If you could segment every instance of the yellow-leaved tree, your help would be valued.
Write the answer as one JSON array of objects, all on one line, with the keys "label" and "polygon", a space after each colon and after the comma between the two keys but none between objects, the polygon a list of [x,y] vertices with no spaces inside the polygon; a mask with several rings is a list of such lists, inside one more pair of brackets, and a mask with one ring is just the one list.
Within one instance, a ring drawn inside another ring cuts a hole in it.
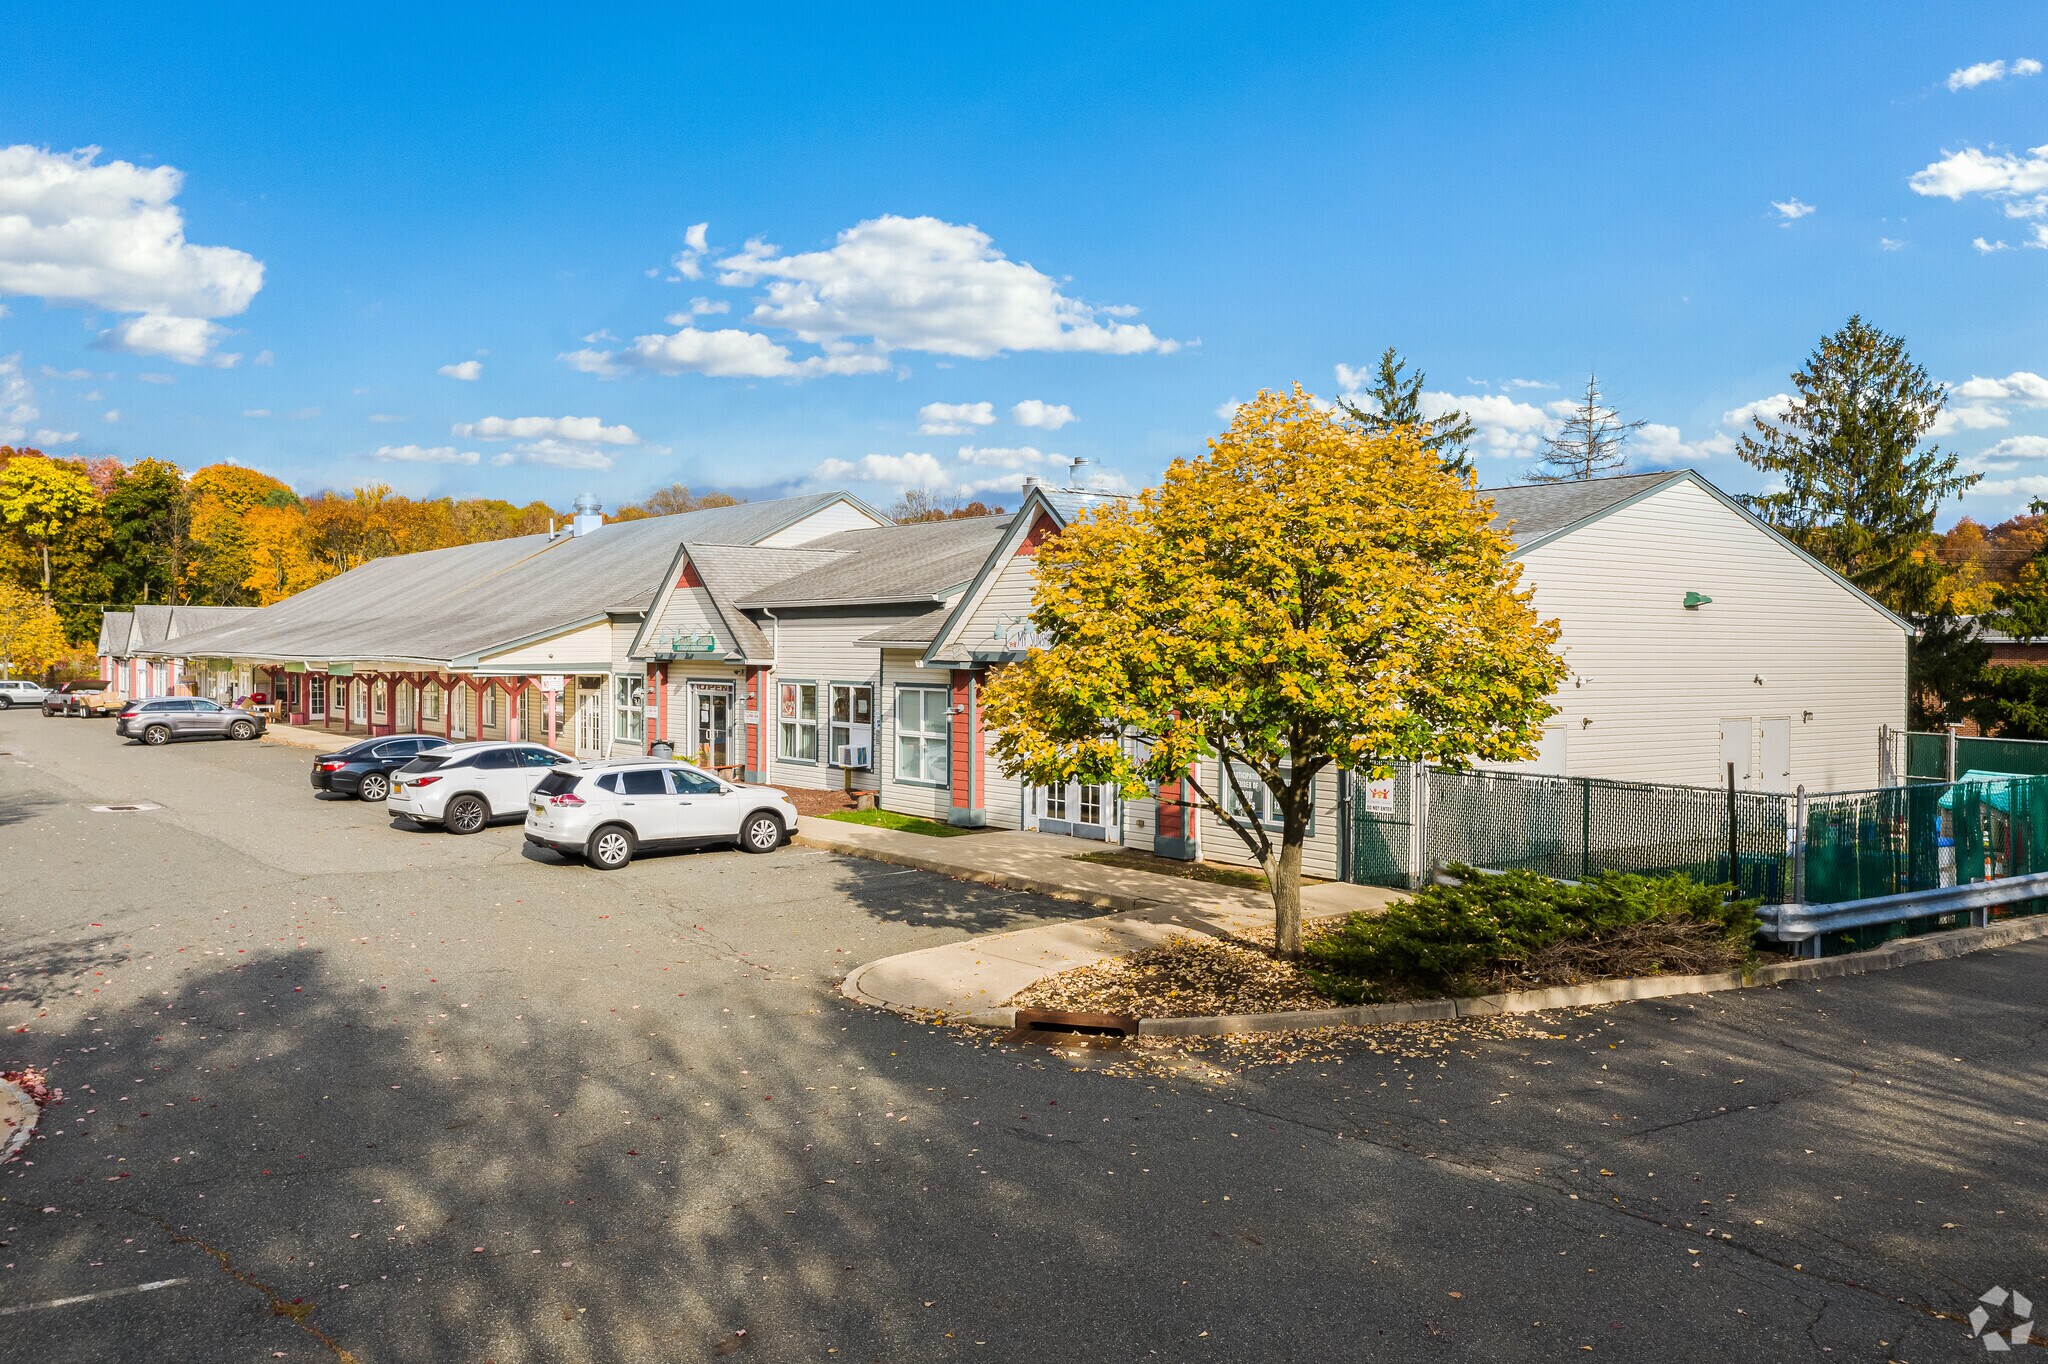
[{"label": "yellow-leaved tree", "polygon": [[39,594],[10,582],[0,581],[0,675],[39,679],[68,652],[61,619],[55,609]]},{"label": "yellow-leaved tree", "polygon": [[1037,784],[1116,782],[1130,795],[1180,780],[1192,801],[1240,837],[1262,866],[1275,906],[1277,951],[1300,954],[1302,854],[1315,810],[1317,779],[1331,769],[1371,771],[1396,761],[1508,761],[1530,756],[1565,668],[1553,649],[1558,628],[1535,613],[1508,540],[1465,475],[1446,472],[1415,427],[1369,434],[1298,387],[1290,394],[1265,392],[1243,406],[1202,458],[1174,462],[1158,489],[1086,511],[1040,548],[1032,619],[1046,644],[992,677],[982,696],[998,763]]}]

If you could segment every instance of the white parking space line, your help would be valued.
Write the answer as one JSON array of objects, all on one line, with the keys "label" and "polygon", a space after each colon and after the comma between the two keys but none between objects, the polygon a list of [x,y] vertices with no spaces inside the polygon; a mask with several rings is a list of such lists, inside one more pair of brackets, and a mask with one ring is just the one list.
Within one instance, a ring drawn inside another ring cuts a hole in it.
[{"label": "white parking space line", "polygon": [[65,1307],[110,1298],[154,1291],[185,1284],[191,1281],[186,1278],[175,1278],[49,1300],[43,1302],[0,1307],[0,1316]]}]

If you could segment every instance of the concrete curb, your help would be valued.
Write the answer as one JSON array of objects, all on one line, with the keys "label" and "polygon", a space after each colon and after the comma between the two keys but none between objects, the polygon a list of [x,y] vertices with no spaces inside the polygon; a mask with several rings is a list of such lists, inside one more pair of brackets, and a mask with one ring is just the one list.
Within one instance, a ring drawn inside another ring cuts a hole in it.
[{"label": "concrete curb", "polygon": [[40,1107],[26,1088],[12,1080],[0,1078],[0,1163],[9,1160],[28,1142],[39,1120]]},{"label": "concrete curb", "polygon": [[895,849],[881,849],[815,832],[817,819],[805,820],[792,841],[796,845],[912,868],[967,881],[1039,895],[1116,912],[1145,909],[1170,902],[1166,899],[1109,892],[1082,890],[1071,885],[1015,873],[963,867],[940,858],[928,858]]},{"label": "concrete curb", "polygon": [[2048,937],[2048,915],[1894,941],[1877,948],[1836,957],[1790,962],[1719,974],[1625,979],[1475,997],[1256,1015],[1143,1019],[1138,1027],[1142,1036],[1207,1036],[1533,1013],[1565,1008],[1779,985],[1796,981],[1854,976],[1939,960]]}]

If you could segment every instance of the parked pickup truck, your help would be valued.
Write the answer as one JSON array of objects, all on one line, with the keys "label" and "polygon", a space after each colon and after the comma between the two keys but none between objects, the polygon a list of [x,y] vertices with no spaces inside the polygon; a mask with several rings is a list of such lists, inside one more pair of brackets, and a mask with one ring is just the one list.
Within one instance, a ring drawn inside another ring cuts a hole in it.
[{"label": "parked pickup truck", "polygon": [[66,683],[45,695],[42,701],[42,714],[47,717],[60,716],[110,716],[119,713],[125,700],[111,683],[96,678]]}]

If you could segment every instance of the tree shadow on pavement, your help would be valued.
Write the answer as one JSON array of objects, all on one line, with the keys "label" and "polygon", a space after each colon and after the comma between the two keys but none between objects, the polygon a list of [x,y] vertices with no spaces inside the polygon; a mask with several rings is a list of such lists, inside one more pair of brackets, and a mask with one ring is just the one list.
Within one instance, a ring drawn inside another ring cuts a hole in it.
[{"label": "tree shadow on pavement", "polygon": [[952,931],[966,935],[1001,932],[1047,923],[1098,917],[1110,911],[1093,906],[853,857],[838,857],[838,890],[860,909],[882,923]]},{"label": "tree shadow on pavement", "polygon": [[[355,980],[312,949],[255,953],[57,1032],[9,1015],[0,1068],[40,1064],[68,1095],[21,1160],[0,1170],[7,1301],[49,1301],[177,1276],[205,1288],[131,1296],[62,1318],[0,1315],[0,1356],[58,1362],[116,1359],[147,1339],[152,1360],[218,1360],[228,1340],[306,1360],[344,1351],[355,1360],[689,1360],[745,1348],[756,1358],[905,1358],[906,1339],[936,1342],[926,1358],[968,1353],[978,1333],[972,1263],[933,1267],[907,1249],[954,1234],[970,1209],[902,1197],[941,1156],[930,1138],[935,1101],[875,1073],[903,1042],[903,1024],[846,1009],[746,1026],[761,1000],[742,983],[695,992],[666,1011],[534,1003],[489,1011],[427,979],[406,992]],[[1003,1234],[1085,1236],[1066,1197],[1058,1226],[1025,1189],[992,1177],[979,1190],[1003,1211]],[[244,1304],[234,1323],[191,1315],[225,1291]],[[49,960],[16,967],[52,979],[72,963]]]}]

